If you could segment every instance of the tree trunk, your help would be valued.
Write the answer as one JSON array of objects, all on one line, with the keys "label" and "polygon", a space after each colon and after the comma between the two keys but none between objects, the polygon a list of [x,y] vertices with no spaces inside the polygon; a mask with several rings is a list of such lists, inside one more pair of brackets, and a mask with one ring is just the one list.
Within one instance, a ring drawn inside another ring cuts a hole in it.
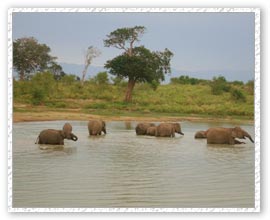
[{"label": "tree trunk", "polygon": [[83,85],[85,80],[85,78],[87,71],[89,65],[85,65],[84,69],[82,73],[81,85]]},{"label": "tree trunk", "polygon": [[24,72],[25,71],[21,70],[19,76],[20,74],[20,81],[23,81],[24,79]]},{"label": "tree trunk", "polygon": [[128,84],[128,85],[125,97],[125,102],[131,102],[132,100],[132,92],[135,85],[135,80],[131,79],[129,79]]}]

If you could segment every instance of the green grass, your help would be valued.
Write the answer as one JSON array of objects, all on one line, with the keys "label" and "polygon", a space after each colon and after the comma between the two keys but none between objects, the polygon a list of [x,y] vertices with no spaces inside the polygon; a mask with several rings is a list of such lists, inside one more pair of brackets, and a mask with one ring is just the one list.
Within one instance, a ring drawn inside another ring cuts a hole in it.
[{"label": "green grass", "polygon": [[[142,116],[156,116],[160,115],[165,116],[191,116],[198,115],[204,117],[237,117],[249,119],[253,119],[254,115],[254,95],[246,85],[234,85],[233,88],[237,93],[238,96],[242,95],[246,98],[242,100],[235,99],[230,92],[224,92],[218,95],[212,94],[210,85],[204,85],[200,84],[196,85],[176,84],[160,85],[155,91],[148,84],[136,84],[133,93],[133,99],[131,103],[123,102],[126,89],[126,86],[106,85],[98,85],[88,82],[82,87],[79,82],[75,82],[67,84],[60,82],[50,84],[49,94],[45,94],[45,98],[41,104],[57,111],[65,109],[78,109],[82,112],[87,113],[105,115]],[[32,82],[22,82],[16,81],[14,84],[14,103],[25,104],[31,105],[33,96],[29,87],[33,87]],[[22,111],[22,109],[14,108],[14,111]]]}]

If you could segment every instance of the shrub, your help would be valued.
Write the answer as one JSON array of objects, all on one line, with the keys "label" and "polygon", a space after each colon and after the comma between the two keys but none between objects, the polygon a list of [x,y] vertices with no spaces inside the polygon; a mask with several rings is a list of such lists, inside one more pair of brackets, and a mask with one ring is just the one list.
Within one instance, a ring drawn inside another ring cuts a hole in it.
[{"label": "shrub", "polygon": [[64,75],[61,79],[60,81],[67,85],[70,85],[75,82],[78,81],[77,78],[77,76],[72,74],[68,75]]},{"label": "shrub", "polygon": [[218,76],[220,77],[214,77],[211,83],[210,84],[210,85],[212,92],[213,95],[220,95],[224,92],[228,92],[230,91],[230,87],[227,82],[225,78],[222,76]]},{"label": "shrub", "polygon": [[241,91],[238,89],[233,89],[232,91],[231,89],[231,93],[230,91],[232,98],[236,101],[240,101],[245,102],[246,100],[246,98],[242,91]]},{"label": "shrub", "polygon": [[104,85],[109,83],[108,75],[107,72],[100,72],[96,75],[95,79],[96,83],[100,85]]},{"label": "shrub", "polygon": [[254,93],[254,80],[249,80],[246,84],[247,90],[249,94],[253,95]]},{"label": "shrub", "polygon": [[34,87],[32,91],[32,98],[31,100],[32,104],[37,105],[38,105],[42,104],[45,100],[46,97],[44,89],[43,89],[39,87]]}]

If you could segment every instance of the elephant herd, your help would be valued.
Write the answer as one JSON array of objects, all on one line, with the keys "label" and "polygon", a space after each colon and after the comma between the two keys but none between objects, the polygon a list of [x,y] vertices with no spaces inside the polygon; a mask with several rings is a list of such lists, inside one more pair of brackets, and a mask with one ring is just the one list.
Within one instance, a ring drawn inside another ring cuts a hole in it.
[{"label": "elephant herd", "polygon": [[[244,142],[239,142],[241,141],[236,140],[236,138],[241,139],[249,138],[249,139],[253,144],[254,142],[252,138],[251,138],[250,134],[239,127],[229,128],[215,127],[213,128],[209,128],[208,130],[204,131],[200,131],[196,132],[194,138],[196,139],[200,138],[204,138],[207,139],[207,144],[228,144],[232,145],[237,144],[244,144]],[[135,128],[137,136],[138,135],[146,135],[160,137],[174,137],[176,132],[177,133],[183,135],[184,135],[181,130],[181,127],[180,123],[162,123],[157,126],[155,124],[151,123],[139,123]]]},{"label": "elephant herd", "polygon": [[[235,138],[242,139],[248,138],[253,144],[254,142],[250,135],[240,127],[226,128],[217,127],[215,128],[209,128],[208,130],[196,132],[194,138],[203,138],[207,139],[207,144],[228,144],[232,145],[237,144],[244,144]],[[138,123],[135,129],[137,135],[146,135],[160,137],[175,137],[175,133],[183,135],[185,134],[182,132],[180,123],[160,123],[158,126],[153,123]],[[65,139],[76,141],[78,140],[78,137],[72,133],[72,127],[70,123],[65,123],[62,130],[48,129],[41,131],[36,141],[36,144],[42,144],[63,145]],[[102,133],[106,134],[106,123],[102,120],[90,120],[88,123],[88,129],[89,135],[101,135]]]}]

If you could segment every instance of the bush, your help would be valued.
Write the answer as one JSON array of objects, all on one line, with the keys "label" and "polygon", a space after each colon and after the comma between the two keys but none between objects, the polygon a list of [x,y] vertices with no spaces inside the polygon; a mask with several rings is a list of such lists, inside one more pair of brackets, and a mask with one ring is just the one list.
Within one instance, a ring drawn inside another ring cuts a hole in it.
[{"label": "bush", "polygon": [[100,85],[104,85],[109,83],[108,75],[107,72],[100,72],[96,75],[95,79],[96,83]]},{"label": "bush", "polygon": [[33,105],[39,105],[43,103],[44,103],[46,97],[44,89],[38,87],[34,87],[32,91],[32,97],[31,101]]},{"label": "bush", "polygon": [[220,77],[214,77],[211,83],[210,84],[210,85],[212,92],[213,95],[220,95],[224,92],[228,92],[230,91],[230,87],[227,82],[225,78],[222,76],[218,76]]},{"label": "bush", "polygon": [[246,84],[247,90],[249,94],[253,95],[254,93],[254,80],[249,80]]},{"label": "bush", "polygon": [[239,101],[246,102],[246,98],[242,91],[241,91],[238,89],[234,89],[230,92],[232,96],[232,97],[235,101]]},{"label": "bush", "polygon": [[67,85],[70,85],[77,81],[78,81],[77,76],[72,74],[68,75],[64,75],[61,79],[60,81]]},{"label": "bush", "polygon": [[187,84],[196,85],[202,82],[203,81],[205,80],[203,80],[187,76],[183,76],[183,75],[177,78],[178,77],[175,77],[171,78],[170,80],[171,84]]}]

